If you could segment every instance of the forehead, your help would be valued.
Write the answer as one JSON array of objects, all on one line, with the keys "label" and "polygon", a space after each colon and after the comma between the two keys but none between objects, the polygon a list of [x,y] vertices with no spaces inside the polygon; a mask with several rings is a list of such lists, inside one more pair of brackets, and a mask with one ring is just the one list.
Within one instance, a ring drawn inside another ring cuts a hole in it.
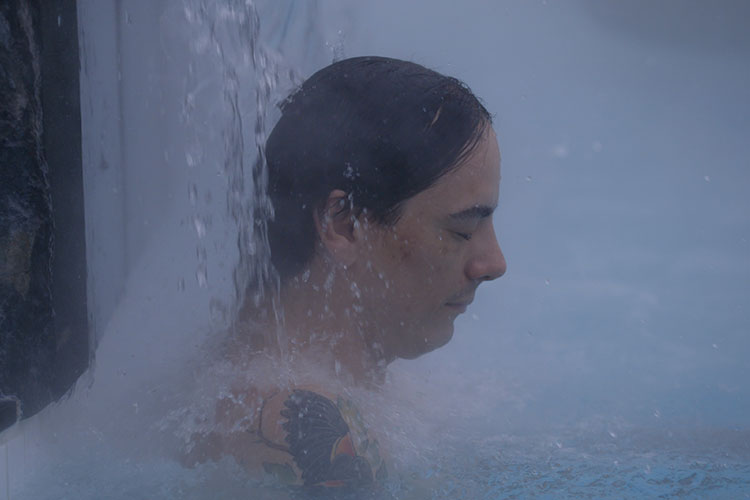
[{"label": "forehead", "polygon": [[403,215],[411,214],[416,215],[425,212],[437,212],[437,215],[455,213],[480,205],[491,207],[496,207],[498,199],[500,176],[500,154],[495,133],[491,126],[487,128],[473,150],[457,167],[441,177],[434,185],[411,198],[404,206]]}]

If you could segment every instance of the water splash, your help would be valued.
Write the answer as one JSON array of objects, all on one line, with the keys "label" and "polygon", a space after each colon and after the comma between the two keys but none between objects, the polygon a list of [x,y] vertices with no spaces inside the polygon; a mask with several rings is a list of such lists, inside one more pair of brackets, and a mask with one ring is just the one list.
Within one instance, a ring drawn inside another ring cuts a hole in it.
[{"label": "water splash", "polygon": [[[183,117],[188,124],[195,121],[197,94],[211,89],[220,94],[222,109],[218,121],[221,125],[222,159],[218,169],[227,182],[226,209],[237,235],[236,241],[238,256],[232,274],[234,293],[227,308],[234,323],[230,327],[237,331],[240,311],[246,302],[257,305],[269,298],[278,325],[282,324],[283,316],[278,299],[279,278],[271,263],[267,228],[275,213],[267,191],[268,179],[265,148],[269,127],[275,111],[274,103],[283,97],[278,92],[301,83],[302,77],[286,64],[284,58],[261,43],[261,19],[256,1],[251,0],[184,0],[184,17],[195,30],[191,48],[196,61],[210,59],[210,71],[198,71],[195,61],[191,62],[183,107]],[[196,129],[187,147],[189,167],[204,166],[205,137]],[[204,217],[196,213],[192,218],[198,241],[198,256],[205,254],[204,244],[207,228]],[[204,285],[207,278],[207,263],[199,258],[198,280]],[[191,186],[189,192],[191,205],[195,208],[196,192]],[[280,350],[283,345],[280,328],[275,340]]]}]

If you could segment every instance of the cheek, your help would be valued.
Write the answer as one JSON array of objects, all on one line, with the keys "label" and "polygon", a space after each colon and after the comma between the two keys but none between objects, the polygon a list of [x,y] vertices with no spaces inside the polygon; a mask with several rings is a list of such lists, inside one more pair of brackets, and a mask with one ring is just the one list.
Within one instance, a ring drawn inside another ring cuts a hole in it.
[{"label": "cheek", "polygon": [[369,282],[374,296],[383,299],[388,299],[401,309],[417,309],[424,306],[423,302],[432,302],[455,290],[460,273],[456,269],[460,260],[455,243],[450,236],[439,230],[416,230],[411,226],[409,230],[391,231],[383,235],[371,249],[370,259],[371,265]]},{"label": "cheek", "polygon": [[393,271],[394,279],[400,283],[403,291],[413,295],[412,299],[428,299],[432,296],[442,296],[445,292],[445,288],[450,288],[455,272],[454,268],[457,261],[455,250],[450,248],[450,243],[440,239],[436,236],[416,240],[405,240],[399,244],[394,255],[397,261]]}]

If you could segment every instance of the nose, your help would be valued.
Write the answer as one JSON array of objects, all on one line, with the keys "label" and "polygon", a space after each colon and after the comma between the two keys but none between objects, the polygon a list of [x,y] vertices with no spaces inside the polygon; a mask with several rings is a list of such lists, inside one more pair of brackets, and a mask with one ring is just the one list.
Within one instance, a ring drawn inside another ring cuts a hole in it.
[{"label": "nose", "polygon": [[466,271],[467,278],[473,281],[490,281],[501,277],[507,271],[507,264],[503,253],[498,242],[493,228],[488,234],[486,239],[476,251],[473,257],[467,262]]}]

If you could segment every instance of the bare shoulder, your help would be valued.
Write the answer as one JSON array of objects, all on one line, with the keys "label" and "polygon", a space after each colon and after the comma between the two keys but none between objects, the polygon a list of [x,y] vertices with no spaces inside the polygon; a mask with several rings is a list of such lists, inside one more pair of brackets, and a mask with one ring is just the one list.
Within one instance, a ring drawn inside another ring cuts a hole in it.
[{"label": "bare shoulder", "polygon": [[260,415],[259,436],[267,446],[285,452],[288,464],[294,472],[298,483],[307,486],[319,486],[332,487],[349,486],[360,487],[374,484],[385,479],[387,468],[381,452],[378,440],[366,425],[356,405],[349,398],[315,387],[306,386],[280,392],[272,397],[264,407]]},{"label": "bare shoulder", "polygon": [[206,434],[194,436],[194,444],[183,460],[189,465],[231,456],[253,476],[266,479],[270,476],[280,483],[310,487],[373,487],[385,479],[387,469],[378,440],[369,428],[356,405],[347,396],[313,386],[302,386],[289,389],[261,390],[253,387],[244,388],[218,400],[215,414],[216,429]]}]

